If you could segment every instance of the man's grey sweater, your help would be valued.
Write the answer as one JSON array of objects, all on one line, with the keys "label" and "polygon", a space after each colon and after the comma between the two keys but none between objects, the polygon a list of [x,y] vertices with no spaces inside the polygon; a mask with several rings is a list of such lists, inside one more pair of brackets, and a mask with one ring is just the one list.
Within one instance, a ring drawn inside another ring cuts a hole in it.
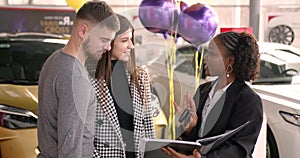
[{"label": "man's grey sweater", "polygon": [[37,158],[61,158],[92,157],[94,148],[93,142],[94,136],[96,101],[95,94],[88,77],[88,74],[85,68],[76,58],[65,53],[60,50],[50,56],[45,63],[40,74],[38,91],[39,89],[38,128],[38,145],[40,152]]}]

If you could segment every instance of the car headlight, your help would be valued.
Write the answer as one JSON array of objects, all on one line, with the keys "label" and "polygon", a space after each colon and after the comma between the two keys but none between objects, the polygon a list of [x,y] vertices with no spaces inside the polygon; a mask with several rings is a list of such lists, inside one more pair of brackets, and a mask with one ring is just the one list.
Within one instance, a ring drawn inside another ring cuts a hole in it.
[{"label": "car headlight", "polygon": [[11,129],[17,129],[28,128],[37,127],[37,116],[33,113],[32,112],[27,110],[9,106],[4,105],[0,105],[0,126]]},{"label": "car headlight", "polygon": [[283,111],[279,111],[279,113],[284,120],[289,123],[296,126],[300,127],[300,115],[298,114],[294,114],[287,112]]}]

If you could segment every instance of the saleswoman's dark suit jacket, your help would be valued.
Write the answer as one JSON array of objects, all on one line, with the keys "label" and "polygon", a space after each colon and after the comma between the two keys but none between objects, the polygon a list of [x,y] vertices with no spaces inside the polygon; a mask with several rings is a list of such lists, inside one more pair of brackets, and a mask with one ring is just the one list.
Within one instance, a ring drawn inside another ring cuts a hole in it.
[{"label": "saleswoman's dark suit jacket", "polygon": [[[214,158],[248,158],[252,157],[252,153],[254,149],[255,144],[260,131],[263,119],[262,103],[260,98],[245,82],[241,81],[235,80],[228,88],[208,115],[204,129],[203,136],[202,138],[218,135],[223,133],[227,130],[233,129],[243,124],[248,121],[252,121],[247,126],[221,145],[214,150],[209,152],[201,157]],[[191,134],[187,137],[183,135],[182,139],[191,141],[195,141],[200,138],[199,133],[200,127],[202,120],[202,111],[207,98],[214,82],[209,82],[204,84],[200,85],[194,97],[195,102],[197,107],[198,122],[196,126],[193,130]]]}]

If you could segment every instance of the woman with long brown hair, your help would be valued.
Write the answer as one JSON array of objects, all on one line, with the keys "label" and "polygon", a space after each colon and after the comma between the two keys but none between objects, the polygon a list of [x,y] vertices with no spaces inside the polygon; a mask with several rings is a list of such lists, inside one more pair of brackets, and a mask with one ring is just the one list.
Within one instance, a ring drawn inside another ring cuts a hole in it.
[{"label": "woman with long brown hair", "polygon": [[150,100],[151,94],[148,73],[140,67],[136,65],[134,47],[134,31],[133,27],[125,17],[118,15],[120,23],[120,30],[116,33],[116,37],[111,44],[111,50],[107,53],[103,54],[97,65],[95,76],[96,79],[92,79],[98,100],[98,104],[96,112],[95,151],[94,157],[135,158],[141,157],[139,142],[142,137],[150,138],[154,138],[154,127],[151,113]]}]

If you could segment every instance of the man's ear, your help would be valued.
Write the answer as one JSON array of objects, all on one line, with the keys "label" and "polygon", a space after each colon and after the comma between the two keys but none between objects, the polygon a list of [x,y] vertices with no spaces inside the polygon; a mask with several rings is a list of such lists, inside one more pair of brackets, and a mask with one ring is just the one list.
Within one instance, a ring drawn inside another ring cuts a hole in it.
[{"label": "man's ear", "polygon": [[83,23],[81,23],[78,28],[78,33],[80,38],[83,39],[84,39],[88,32],[88,28],[87,24]]}]

